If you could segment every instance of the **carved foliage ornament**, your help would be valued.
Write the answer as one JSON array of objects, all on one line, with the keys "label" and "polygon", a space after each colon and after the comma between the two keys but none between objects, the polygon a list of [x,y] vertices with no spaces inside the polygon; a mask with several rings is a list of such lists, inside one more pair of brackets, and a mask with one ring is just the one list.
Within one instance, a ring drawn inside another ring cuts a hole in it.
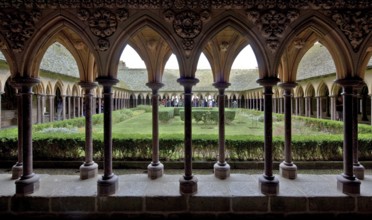
[{"label": "carved foliage ornament", "polygon": [[0,23],[3,29],[5,37],[9,41],[10,45],[14,52],[20,52],[23,50],[25,42],[31,37],[35,30],[35,23],[40,19],[41,14],[38,10],[34,10],[30,13],[22,11],[18,11],[15,13],[6,13],[0,12]]},{"label": "carved foliage ornament", "polygon": [[331,16],[341,30],[346,36],[354,50],[356,52],[363,41],[365,36],[369,34],[369,33],[372,28],[372,15],[371,11],[348,11],[350,10],[342,12],[334,12],[328,11],[327,14]]},{"label": "carved foliage ornament", "polygon": [[100,51],[104,51],[108,49],[110,45],[107,38],[113,35],[117,29],[118,22],[126,20],[128,18],[128,14],[127,10],[123,9],[117,10],[115,14],[111,11],[104,9],[97,9],[92,13],[87,9],[80,9],[78,12],[78,17],[83,21],[87,22],[91,31],[95,36],[99,37],[98,43]]},{"label": "carved foliage ornament", "polygon": [[272,52],[275,52],[279,46],[280,40],[283,36],[284,32],[288,26],[293,21],[298,18],[299,14],[297,10],[269,10],[265,11],[247,10],[247,17],[252,23],[256,24],[261,33],[266,39],[267,46],[271,49]]}]

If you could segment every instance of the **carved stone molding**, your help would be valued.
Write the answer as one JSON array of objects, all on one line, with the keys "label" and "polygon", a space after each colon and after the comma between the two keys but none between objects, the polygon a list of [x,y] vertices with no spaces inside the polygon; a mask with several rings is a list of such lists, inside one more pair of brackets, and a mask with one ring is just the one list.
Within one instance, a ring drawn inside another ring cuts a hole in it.
[{"label": "carved stone molding", "polygon": [[20,52],[24,49],[24,45],[27,40],[31,37],[35,30],[35,24],[39,19],[41,15],[41,12],[37,10],[32,10],[31,12],[19,11],[15,13],[10,13],[0,12],[0,20],[1,28],[4,33],[5,38],[6,38],[14,52]]},{"label": "carved stone molding", "polygon": [[355,11],[348,10],[346,11],[326,11],[325,13],[333,19],[336,23],[340,29],[345,35],[349,41],[354,51],[357,52],[361,44],[365,38],[371,30],[372,24],[372,15],[371,11],[363,11],[359,10]]},{"label": "carved stone molding", "polygon": [[276,52],[277,49],[280,43],[280,39],[282,38],[284,32],[290,23],[298,18],[299,14],[297,10],[269,10],[265,11],[251,10],[246,10],[248,20],[249,20],[256,25],[261,32],[262,36],[267,39],[266,40],[267,45],[272,52]]}]

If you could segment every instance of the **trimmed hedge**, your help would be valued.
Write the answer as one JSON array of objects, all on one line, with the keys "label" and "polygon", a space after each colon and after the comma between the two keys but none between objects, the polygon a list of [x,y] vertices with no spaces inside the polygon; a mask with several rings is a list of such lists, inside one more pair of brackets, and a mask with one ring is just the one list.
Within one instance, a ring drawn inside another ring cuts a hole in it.
[{"label": "trimmed hedge", "polygon": [[[217,123],[219,119],[219,112],[217,108],[201,108],[197,107],[199,108],[193,108],[192,111],[192,117],[195,121],[197,123],[201,122],[206,123]],[[225,109],[225,122],[228,123],[232,122],[235,118],[236,114],[236,110],[230,109]],[[184,110],[182,109],[180,110],[179,111],[180,118],[183,122],[184,120]]]}]

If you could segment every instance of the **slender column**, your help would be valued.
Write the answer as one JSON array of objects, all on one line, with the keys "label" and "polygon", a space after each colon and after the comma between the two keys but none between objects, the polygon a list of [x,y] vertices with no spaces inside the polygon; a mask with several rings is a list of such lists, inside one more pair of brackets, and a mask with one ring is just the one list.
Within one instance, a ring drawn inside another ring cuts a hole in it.
[{"label": "slender column", "polygon": [[184,141],[184,158],[185,175],[180,178],[180,190],[181,194],[193,194],[197,192],[197,178],[192,175],[192,86],[196,85],[200,81],[195,78],[188,78],[180,78],[177,80],[184,88],[184,136],[185,134]]},{"label": "slender column", "polygon": [[316,105],[317,118],[321,118],[320,115],[320,96],[316,97],[317,107]]},{"label": "slender column", "polygon": [[71,96],[67,96],[68,108],[68,113],[67,111],[68,116],[68,120],[69,119],[73,118],[71,116]]},{"label": "slender column", "polygon": [[101,97],[98,97],[98,114],[101,114],[102,112],[102,101]]},{"label": "slender column", "polygon": [[99,179],[97,185],[98,191],[98,195],[103,196],[114,194],[118,189],[118,177],[112,171],[112,121],[113,101],[112,97],[113,95],[112,90],[112,86],[118,82],[118,80],[113,78],[105,77],[101,77],[96,80],[103,86],[104,108],[104,164],[103,162],[104,173],[101,179]]},{"label": "slender column", "polygon": [[11,84],[17,91],[16,97],[17,101],[17,119],[18,133],[17,154],[17,161],[15,165],[13,165],[12,170],[12,175],[11,179],[17,179],[21,177],[22,176],[23,168],[23,125],[22,123],[23,119],[23,115],[22,108],[23,110],[22,103],[22,95],[21,86],[16,82],[12,82]]},{"label": "slender column", "polygon": [[80,106],[81,98],[80,96],[77,96],[77,117],[80,117],[81,115],[81,110]]},{"label": "slender column", "polygon": [[337,177],[337,188],[341,191],[346,194],[360,194],[360,186],[361,182],[356,178],[353,172],[353,110],[352,106],[353,102],[353,87],[357,85],[361,82],[361,79],[356,79],[353,78],[349,79],[341,79],[334,81],[339,84],[343,87],[342,97],[343,95],[343,115],[344,131],[343,154],[343,173]]},{"label": "slender column", "polygon": [[224,160],[226,159],[225,154],[225,108],[223,104],[225,101],[225,93],[224,95],[225,90],[229,85],[230,87],[230,83],[224,82],[217,82],[213,84],[219,91],[218,99],[219,119],[218,123],[219,129],[219,137],[218,142],[219,148],[218,160],[214,165],[214,171],[215,177],[219,178],[220,179],[225,179],[229,177],[230,175],[230,165]]},{"label": "slender column", "polygon": [[[37,123],[40,124],[41,122],[42,111],[41,110],[41,97],[39,94],[35,97],[37,97]],[[1,127],[1,122],[0,125]]]},{"label": "slender column", "polygon": [[151,179],[155,179],[161,177],[162,177],[164,170],[164,166],[159,160],[159,123],[158,125],[159,119],[158,111],[159,105],[158,90],[165,85],[159,82],[150,82],[146,84],[151,90],[152,88],[152,99],[151,97],[152,103],[152,161],[148,166],[147,168],[148,172],[148,177]]},{"label": "slender column", "polygon": [[49,122],[55,121],[54,120],[54,95],[49,95],[49,111],[50,109],[49,116]]},{"label": "slender column", "polygon": [[46,102],[45,97],[45,95],[41,95],[41,123],[44,123],[45,119],[44,120],[44,116],[45,110],[44,112],[45,108],[45,100]]},{"label": "slender column", "polygon": [[284,139],[285,137],[284,150],[284,154],[285,158],[284,160],[280,165],[280,173],[282,177],[290,179],[296,179],[297,175],[297,167],[292,161],[292,152],[291,147],[292,143],[291,140],[292,136],[291,119],[292,112],[291,111],[291,102],[292,96],[291,92],[294,87],[296,87],[296,83],[283,83],[279,85],[284,89],[284,109],[285,119],[284,124],[285,130]]},{"label": "slender column", "polygon": [[61,96],[62,100],[62,120],[66,120],[66,96],[64,95]]},{"label": "slender column", "polygon": [[299,115],[299,97],[296,97],[294,98],[295,102],[295,106],[294,104],[295,108],[295,115]]},{"label": "slender column", "polygon": [[92,95],[92,91],[97,85],[98,84],[91,82],[80,82],[79,84],[85,91],[85,107],[86,111],[85,118],[85,162],[81,165],[79,169],[80,171],[80,179],[87,179],[95,177],[98,173],[98,164],[93,161],[93,134],[92,136],[93,131],[92,126],[93,128],[92,115],[92,110],[91,106],[93,94]]},{"label": "slender column", "polygon": [[277,78],[264,78],[262,79],[258,79],[256,82],[264,87],[264,98],[265,102],[264,107],[264,172],[263,176],[259,177],[259,186],[262,193],[266,195],[276,195],[279,191],[279,182],[273,174],[272,136],[272,94],[273,96],[272,88],[280,80]]},{"label": "slender column", "polygon": [[335,113],[336,113],[336,109],[335,106],[336,100],[335,96],[330,96],[331,107],[330,112],[331,110],[331,120],[336,120]]},{"label": "slender column", "polygon": [[80,104],[81,108],[80,106],[81,112],[81,117],[84,117],[85,113],[84,104],[84,100],[82,97],[80,100]]},{"label": "slender column", "polygon": [[32,87],[40,81],[36,78],[27,78],[19,78],[15,80],[18,85],[21,86],[22,104],[22,109],[18,109],[22,112],[22,136],[23,144],[22,148],[23,152],[23,171],[22,175],[19,179],[15,181],[16,187],[16,194],[23,195],[30,194],[39,189],[39,176],[33,173],[33,166],[32,143]]},{"label": "slender column", "polygon": [[363,180],[364,178],[364,173],[365,169],[363,165],[359,163],[358,156],[359,155],[358,148],[358,92],[361,90],[359,89],[362,85],[354,87],[353,92],[352,103],[352,122],[353,130],[352,128],[353,134],[352,132],[353,138],[352,136],[353,146],[353,171],[355,174],[356,178],[360,179],[358,180]]},{"label": "slender column", "polygon": [[72,96],[72,118],[75,118],[76,116],[76,97],[74,96]]}]

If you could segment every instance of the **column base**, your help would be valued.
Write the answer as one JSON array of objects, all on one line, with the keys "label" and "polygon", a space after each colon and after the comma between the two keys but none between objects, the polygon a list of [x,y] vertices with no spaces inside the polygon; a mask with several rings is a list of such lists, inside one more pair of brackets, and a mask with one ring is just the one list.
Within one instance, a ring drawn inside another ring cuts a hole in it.
[{"label": "column base", "polygon": [[294,164],[288,165],[287,166],[285,162],[282,162],[279,166],[280,175],[285,178],[290,179],[296,179],[297,177],[297,166]]},{"label": "column base", "polygon": [[277,195],[279,192],[279,181],[273,177],[271,178],[273,179],[269,179],[264,176],[260,176],[262,177],[259,177],[259,187],[261,191],[262,194],[269,195]]},{"label": "column base", "polygon": [[222,164],[221,164],[218,162],[214,164],[214,173],[215,177],[216,177],[220,179],[225,179],[229,177],[230,175],[230,165],[228,163]]},{"label": "column base", "polygon": [[148,178],[152,179],[156,179],[162,177],[163,175],[164,170],[164,166],[163,164],[159,162],[159,163],[155,165],[152,163],[149,164],[147,168],[148,174]]},{"label": "column base", "polygon": [[364,175],[365,169],[363,165],[359,164],[360,165],[354,165],[353,167],[353,171],[357,179],[358,178],[359,180],[363,180],[364,179]]},{"label": "column base", "polygon": [[13,164],[12,171],[12,175],[11,179],[18,179],[22,176],[23,172],[23,165],[18,165],[18,163],[14,165]]},{"label": "column base", "polygon": [[346,178],[342,175],[338,175],[340,176],[337,176],[337,189],[341,191],[346,194],[351,195],[359,195],[360,193],[360,188],[361,182],[357,179],[351,180]]},{"label": "column base", "polygon": [[97,176],[98,172],[98,164],[93,162],[92,164],[88,165],[85,163],[81,165],[79,169],[80,173],[80,179],[84,180],[87,179],[92,178],[96,176]]},{"label": "column base", "polygon": [[118,176],[117,176],[113,174],[112,175],[110,178],[106,179],[105,180],[103,175],[102,178],[98,180],[97,185],[97,190],[98,196],[108,196],[116,193],[118,189]]},{"label": "column base", "polygon": [[40,185],[40,177],[37,175],[33,173],[27,177],[23,177],[23,176],[18,180],[15,181],[16,187],[16,194],[19,195],[24,195],[31,194],[38,190]]},{"label": "column base", "polygon": [[182,194],[186,194],[190,195],[195,194],[197,191],[197,182],[198,182],[197,178],[193,176],[191,179],[187,180],[183,177],[181,177],[179,181],[180,181],[180,193]]}]

